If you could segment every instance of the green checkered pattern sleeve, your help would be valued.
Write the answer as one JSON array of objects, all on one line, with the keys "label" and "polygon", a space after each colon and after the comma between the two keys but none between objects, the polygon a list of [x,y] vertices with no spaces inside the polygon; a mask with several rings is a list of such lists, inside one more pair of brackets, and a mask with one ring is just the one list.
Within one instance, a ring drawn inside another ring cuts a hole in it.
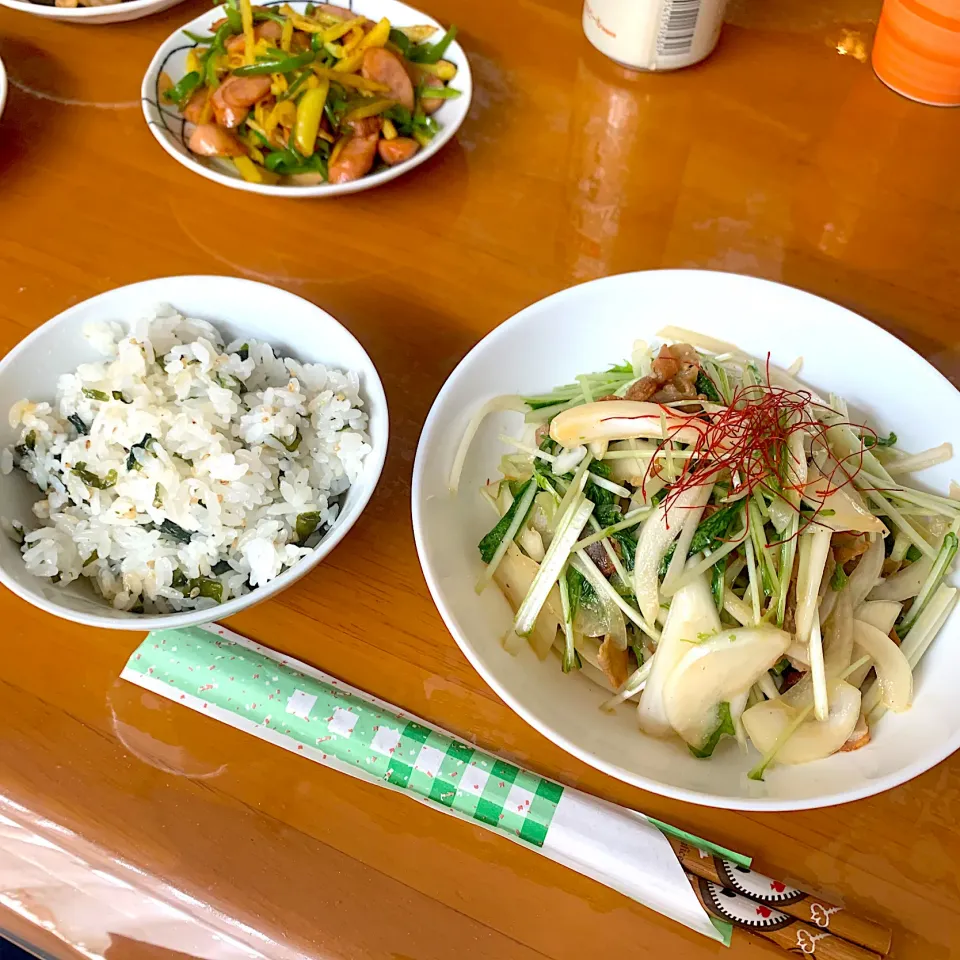
[{"label": "green checkered pattern sleeve", "polygon": [[241,644],[216,627],[153,632],[128,662],[127,669],[179,690],[197,709],[219,708],[272,731],[273,735],[296,742],[291,748],[325,761],[331,757],[368,778],[379,779],[430,804],[435,804],[537,847],[542,847],[564,787],[535,775],[416,720],[329,677],[328,683],[267,655],[255,643]]}]

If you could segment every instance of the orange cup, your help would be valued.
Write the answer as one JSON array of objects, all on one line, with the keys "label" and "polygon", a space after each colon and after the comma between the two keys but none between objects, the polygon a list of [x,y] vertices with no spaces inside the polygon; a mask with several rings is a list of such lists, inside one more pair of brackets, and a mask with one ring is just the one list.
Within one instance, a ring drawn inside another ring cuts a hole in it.
[{"label": "orange cup", "polygon": [[939,106],[960,106],[960,0],[884,0],[872,55],[873,67],[880,80],[894,91],[919,102]]}]

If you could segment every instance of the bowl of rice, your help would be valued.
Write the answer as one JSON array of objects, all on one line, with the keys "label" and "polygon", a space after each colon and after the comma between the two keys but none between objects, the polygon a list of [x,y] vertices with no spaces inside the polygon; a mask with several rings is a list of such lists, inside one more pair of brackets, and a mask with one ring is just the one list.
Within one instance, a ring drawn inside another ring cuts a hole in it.
[{"label": "bowl of rice", "polygon": [[304,299],[266,284],[229,277],[190,276],[157,279],[118,288],[71,307],[26,336],[0,363],[0,582],[23,599],[54,615],[96,627],[141,630],[190,625],[228,617],[283,590],[321,561],[349,531],[371,498],[385,460],[388,433],[387,403],[377,371],[359,342],[329,314]]}]

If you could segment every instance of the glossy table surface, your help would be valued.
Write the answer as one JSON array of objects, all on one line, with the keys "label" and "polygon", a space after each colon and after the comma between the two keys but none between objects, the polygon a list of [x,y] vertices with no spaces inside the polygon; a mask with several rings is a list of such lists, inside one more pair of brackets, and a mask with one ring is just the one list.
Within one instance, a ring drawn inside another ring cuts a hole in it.
[{"label": "glossy table surface", "polygon": [[[741,0],[730,7],[719,48],[703,65],[673,74],[633,75],[603,59],[582,38],[577,0],[431,0],[432,15],[459,24],[477,88],[471,114],[454,142],[418,170],[378,190],[334,201],[293,202],[232,192],[193,175],[163,153],[144,124],[138,100],[141,76],[160,40],[205,7],[190,0],[150,19],[103,27],[71,27],[0,9],[0,51],[10,78],[10,96],[0,124],[0,353],[63,308],[111,287],[166,274],[227,273],[277,284],[324,306],[350,328],[378,364],[391,404],[392,443],[383,479],[365,515],[329,560],[286,592],[229,622],[237,631],[302,659],[532,768],[760,857],[784,877],[804,881],[895,927],[895,957],[934,960],[960,955],[960,758],[952,758],[905,787],[842,808],[782,815],[740,814],[680,804],[619,784],[568,756],[519,720],[481,683],[446,631],[424,587],[410,530],[409,479],[420,426],[446,374],[478,339],[522,306],[570,284],[622,271],[677,266],[729,270],[779,280],[836,300],[891,330],[955,379],[959,375],[960,131],[957,114],[916,105],[882,87],[868,65],[878,4],[861,0]],[[212,918],[266,955],[326,958],[524,958],[719,956],[722,950],[597,884],[486,832],[297,758],[117,679],[138,635],[94,631],[55,620],[3,592],[0,601],[0,814],[87,854],[79,863],[124,864],[147,887],[179,890],[187,912]],[[53,954],[81,956],[77,924],[55,909],[29,910],[13,876],[0,876],[0,925]],[[163,956],[134,934],[116,935],[109,956]],[[729,957],[776,956],[774,949],[741,936]]]}]

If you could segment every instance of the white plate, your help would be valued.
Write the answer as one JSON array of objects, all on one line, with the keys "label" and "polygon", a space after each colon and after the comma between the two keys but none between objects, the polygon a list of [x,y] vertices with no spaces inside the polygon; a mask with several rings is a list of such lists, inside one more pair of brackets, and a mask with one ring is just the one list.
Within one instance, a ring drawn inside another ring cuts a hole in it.
[{"label": "white plate", "polygon": [[[419,555],[431,593],[451,633],[480,674],[509,705],[540,732],[577,757],[615,777],[665,796],[720,807],[751,810],[787,810],[820,807],[873,795],[922,773],[960,747],[960,704],[956,681],[960,660],[960,613],[954,611],[917,671],[914,707],[907,713],[882,718],[868,747],[807,765],[772,767],[761,784],[745,778],[758,755],[742,756],[734,739],[724,740],[712,760],[695,760],[681,743],[650,738],[638,732],[634,708],[624,707],[611,718],[597,709],[608,694],[583,677],[563,674],[555,656],[541,663],[528,648],[512,658],[499,643],[513,617],[506,601],[493,586],[478,597],[473,588],[482,569],[476,545],[491,525],[491,511],[478,492],[481,483],[498,476],[497,464],[506,447],[497,435],[515,435],[520,413],[489,416],[468,455],[458,497],[446,489],[451,462],[469,417],[485,399],[498,394],[534,394],[629,358],[635,338],[650,339],[666,324],[677,324],[735,343],[747,351],[785,366],[804,356],[803,378],[817,389],[840,393],[883,432],[894,429],[906,449],[920,450],[947,440],[960,450],[960,394],[932,366],[885,331],[840,306],[786,286],[728,274],[680,270],[628,274],[599,280],[560,292],[525,309],[493,331],[472,350],[446,381],[428,416],[416,456],[412,494],[413,522]],[[954,461],[921,474],[924,483],[943,493],[960,469]]]},{"label": "white plate", "polygon": [[2,117],[6,102],[8,85],[7,76],[2,58],[0,61],[0,117]]},{"label": "white plate", "polygon": [[[245,181],[229,162],[215,158],[203,158],[191,153],[186,146],[185,122],[171,106],[159,107],[158,84],[160,73],[165,71],[175,83],[184,75],[187,52],[195,45],[181,31],[207,34],[211,25],[223,16],[222,7],[217,7],[183,26],[164,41],[147,70],[143,80],[141,93],[144,114],[152,132],[166,152],[183,165],[206,178],[233,188],[260,194],[294,198],[338,196],[366,190],[390,181],[410,171],[434,155],[450,141],[467,115],[472,95],[472,81],[468,60],[461,46],[455,40],[445,53],[445,58],[457,66],[458,72],[451,85],[462,92],[460,97],[448,100],[432,115],[442,129],[426,147],[421,149],[408,161],[347,183],[306,186],[289,186],[258,184]],[[344,5],[374,21],[385,17],[395,26],[432,25],[438,28],[437,39],[446,28],[433,18],[397,0],[344,0]],[[294,0],[289,5],[300,12],[308,5],[304,0]],[[260,6],[279,6],[279,0]]]},{"label": "white plate", "polygon": [[94,24],[98,25],[136,20],[170,8],[183,0],[133,0],[105,6],[64,8],[29,2],[25,0],[0,0],[0,5],[39,17],[83,24]]},{"label": "white plate", "polygon": [[[149,280],[118,288],[75,305],[37,328],[0,361],[0,449],[17,441],[6,417],[11,405],[22,398],[53,399],[58,376],[74,370],[79,363],[103,359],[82,335],[82,327],[91,320],[113,320],[126,324],[160,304],[170,304],[183,314],[211,321],[229,340],[246,335],[272,344],[279,354],[355,372],[360,376],[361,394],[368,415],[372,450],[364,461],[363,475],[347,490],[337,522],[310,555],[264,586],[209,610],[150,616],[115,610],[94,594],[84,577],[62,589],[27,572],[17,544],[0,534],[0,583],[24,599],[55,616],[98,627],[145,631],[223,619],[282,591],[322,561],[350,530],[371,498],[383,467],[388,441],[387,401],[376,368],[358,341],[328,313],[306,300],[271,285],[231,277],[185,276]],[[18,471],[0,478],[0,517],[31,517],[31,505],[39,498],[38,490]]]}]

